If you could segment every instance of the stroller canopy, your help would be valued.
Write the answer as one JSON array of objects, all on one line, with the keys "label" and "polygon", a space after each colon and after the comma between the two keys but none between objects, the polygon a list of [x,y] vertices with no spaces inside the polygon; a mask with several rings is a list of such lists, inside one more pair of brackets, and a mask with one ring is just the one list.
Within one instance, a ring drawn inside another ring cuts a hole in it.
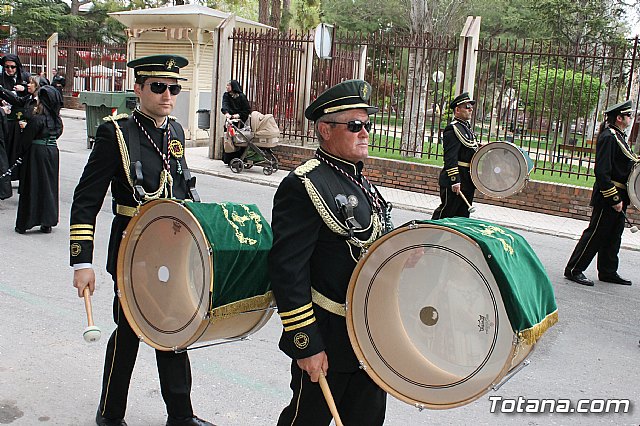
[{"label": "stroller canopy", "polygon": [[253,111],[250,115],[250,126],[253,133],[255,137],[260,138],[275,138],[280,136],[280,130],[272,114],[263,114],[257,111]]}]

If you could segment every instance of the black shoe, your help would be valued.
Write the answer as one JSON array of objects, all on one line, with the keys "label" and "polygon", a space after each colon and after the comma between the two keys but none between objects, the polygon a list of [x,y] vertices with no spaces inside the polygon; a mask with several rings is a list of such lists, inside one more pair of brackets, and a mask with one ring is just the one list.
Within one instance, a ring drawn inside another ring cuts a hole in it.
[{"label": "black shoe", "polygon": [[565,278],[576,283],[587,286],[594,286],[594,282],[586,277],[582,272],[580,272],[576,274],[565,273]]},{"label": "black shoe", "polygon": [[25,234],[26,232],[26,230],[16,227],[15,228],[15,232],[21,234]]},{"label": "black shoe", "polygon": [[623,285],[632,285],[632,281],[625,279],[621,277],[616,273],[614,275],[606,276],[599,276],[599,280],[605,282]]},{"label": "black shoe", "polygon": [[127,426],[127,423],[123,420],[125,419],[112,419],[106,418],[101,415],[99,411],[98,411],[96,415],[96,424],[99,426]]},{"label": "black shoe", "polygon": [[52,227],[50,226],[46,226],[42,225],[44,226],[40,226],[40,231],[43,233],[47,233],[47,234],[52,232]]},{"label": "black shoe", "polygon": [[169,416],[167,419],[166,426],[216,426],[209,422],[199,418],[195,416],[188,418],[180,419],[174,418]]}]

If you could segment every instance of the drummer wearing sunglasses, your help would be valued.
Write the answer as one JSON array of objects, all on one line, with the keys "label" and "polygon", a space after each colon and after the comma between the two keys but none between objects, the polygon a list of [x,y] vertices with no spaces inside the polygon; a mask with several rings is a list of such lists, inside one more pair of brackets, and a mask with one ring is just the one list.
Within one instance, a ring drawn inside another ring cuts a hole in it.
[{"label": "drummer wearing sunglasses", "polygon": [[627,184],[633,165],[640,160],[627,143],[626,129],[632,125],[633,108],[631,100],[611,106],[605,110],[605,119],[599,129],[597,140],[594,172],[595,178],[591,200],[592,212],[590,222],[577,244],[565,268],[564,275],[568,280],[587,286],[594,286],[594,282],[585,276],[584,272],[597,254],[597,267],[599,280],[604,282],[623,285],[631,285],[632,281],[621,277],[617,272],[619,261],[618,257],[625,220],[626,209],[631,202],[628,191]]},{"label": "drummer wearing sunglasses", "polygon": [[456,216],[469,217],[470,206],[465,202],[464,197],[471,205],[475,192],[475,187],[471,179],[470,170],[471,159],[478,148],[477,140],[470,123],[476,101],[471,99],[468,92],[463,92],[452,100],[449,106],[453,112],[454,118],[444,129],[442,139],[443,148],[444,166],[440,173],[439,180],[441,204],[435,210],[432,217],[434,220]]},{"label": "drummer wearing sunglasses", "polygon": [[269,259],[270,277],[283,328],[279,346],[292,360],[290,386],[293,392],[292,399],[280,415],[277,425],[329,426],[332,415],[318,383],[325,375],[343,424],[382,425],[385,417],[386,393],[360,368],[348,337],[345,314],[345,302],[348,283],[361,252],[392,226],[387,220],[390,207],[364,173],[364,162],[367,158],[370,133],[374,130],[369,116],[377,112],[378,108],[370,105],[371,86],[363,80],[349,80],[332,87],[320,95],[305,111],[306,118],[315,122],[315,131],[320,145],[313,158],[285,177],[275,194],[272,218],[274,241]]},{"label": "drummer wearing sunglasses", "polygon": [[[97,129],[95,144],[75,191],[71,210],[70,243],[70,262],[74,269],[73,284],[81,298],[86,288],[92,294],[95,289],[95,274],[92,267],[94,231],[97,217],[107,191],[111,187],[114,214],[106,269],[114,278],[114,287],[119,244],[130,219],[137,211],[139,204],[159,198],[191,199],[197,201],[198,197],[184,157],[184,129],[170,115],[181,89],[179,70],[188,64],[187,59],[176,55],[154,55],[130,61],[127,66],[134,69],[135,79],[134,91],[139,99],[139,105],[130,117],[125,114],[109,118]],[[116,295],[113,306],[116,327],[107,345],[103,377],[102,392],[96,416],[96,424],[103,426],[126,425],[124,418],[127,405],[127,396],[140,341],[128,322]],[[162,396],[168,413],[166,426],[203,426],[212,424],[194,416],[191,403],[191,371],[187,353],[164,352],[156,350],[156,358]],[[140,407],[135,408],[136,413],[140,413]]]}]

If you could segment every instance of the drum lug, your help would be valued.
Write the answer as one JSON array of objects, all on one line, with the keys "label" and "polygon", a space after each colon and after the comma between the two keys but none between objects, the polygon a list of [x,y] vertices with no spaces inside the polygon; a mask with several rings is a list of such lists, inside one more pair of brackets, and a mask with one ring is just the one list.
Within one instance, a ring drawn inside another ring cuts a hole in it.
[{"label": "drum lug", "polygon": [[419,412],[423,411],[426,408],[425,405],[417,403],[413,406],[419,410]]},{"label": "drum lug", "polygon": [[359,368],[364,371],[365,371],[369,368],[368,367],[365,363],[364,361],[360,360],[359,361]]},{"label": "drum lug", "polygon": [[412,221],[407,225],[409,229],[414,229],[418,228],[418,223],[417,225],[416,221]]},{"label": "drum lug", "polygon": [[118,289],[117,288],[116,293],[117,297],[120,298],[122,297],[121,294],[120,290]]}]

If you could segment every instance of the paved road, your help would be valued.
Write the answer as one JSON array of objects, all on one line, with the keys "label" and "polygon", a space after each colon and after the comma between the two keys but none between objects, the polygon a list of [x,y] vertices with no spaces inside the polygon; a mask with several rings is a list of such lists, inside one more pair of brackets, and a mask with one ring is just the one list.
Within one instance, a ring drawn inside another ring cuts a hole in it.
[{"label": "paved road", "polygon": [[[33,233],[18,235],[13,230],[17,197],[0,202],[0,250],[2,261],[0,270],[0,424],[22,425],[92,425],[97,402],[106,339],[113,329],[110,313],[113,285],[104,270],[108,232],[111,220],[110,205],[107,201],[98,219],[95,263],[99,287],[93,299],[96,323],[102,328],[103,341],[89,345],[82,340],[85,325],[84,307],[71,285],[72,272],[67,265],[68,223],[71,195],[87,157],[83,120],[66,120],[64,136],[60,142],[61,156],[60,225],[50,234]],[[473,403],[457,409],[421,412],[392,398],[388,401],[387,426],[484,424],[490,425],[561,425],[640,424],[640,408],[634,406],[628,414],[491,414],[489,396],[536,398],[566,398],[575,402],[583,398],[629,398],[636,406],[640,401],[639,373],[640,303],[640,256],[634,251],[622,250],[621,274],[635,279],[638,283],[630,288],[599,284],[592,288],[584,288],[565,281],[561,275],[564,263],[575,242],[565,238],[522,232],[543,262],[554,285],[561,321],[544,336],[531,357],[532,363],[499,390],[483,396]],[[290,396],[288,385],[288,360],[278,349],[276,344],[281,328],[278,318],[273,319],[249,341],[192,351],[191,356],[194,379],[193,400],[197,414],[222,426],[271,425]],[[131,386],[127,420],[130,426],[164,425],[165,413],[160,395],[153,350],[142,345]],[[205,201],[238,201],[255,203],[269,219],[274,188],[201,175],[198,179],[200,193]],[[397,224],[422,216],[417,213],[399,210],[394,212]],[[588,272],[595,277],[593,265]]]}]

